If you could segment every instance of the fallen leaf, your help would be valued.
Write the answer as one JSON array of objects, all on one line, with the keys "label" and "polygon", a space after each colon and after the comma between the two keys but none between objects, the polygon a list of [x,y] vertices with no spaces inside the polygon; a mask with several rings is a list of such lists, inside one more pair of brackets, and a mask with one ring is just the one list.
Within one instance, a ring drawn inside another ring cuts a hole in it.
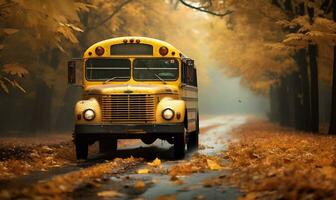
[{"label": "fallen leaf", "polygon": [[180,185],[184,184],[184,181],[180,179],[177,179],[172,182],[174,183],[176,183],[174,184]]},{"label": "fallen leaf", "polygon": [[116,191],[112,190],[108,190],[106,191],[99,192],[98,191],[97,196],[105,198],[107,198],[120,197],[124,195]]},{"label": "fallen leaf", "polygon": [[209,168],[209,169],[214,170],[220,170],[222,167],[216,162],[212,160],[208,159],[207,160],[207,164]]},{"label": "fallen leaf", "polygon": [[47,146],[42,146],[41,149],[42,151],[48,153],[53,151],[53,149]]},{"label": "fallen leaf", "polygon": [[193,198],[196,200],[202,200],[206,198],[202,195],[198,195]]},{"label": "fallen leaf", "polygon": [[5,28],[3,29],[4,33],[8,34],[6,35],[11,35],[17,32],[19,30],[17,29],[9,28]]},{"label": "fallen leaf", "polygon": [[155,200],[176,200],[176,196],[174,195],[164,195],[159,197]]},{"label": "fallen leaf", "polygon": [[140,174],[148,174],[149,173],[149,169],[145,168],[137,170],[137,173]]},{"label": "fallen leaf", "polygon": [[146,184],[145,183],[144,181],[136,181],[134,185],[134,188],[140,190],[144,189]]},{"label": "fallen leaf", "polygon": [[161,160],[157,158],[156,159],[149,163],[147,163],[149,166],[154,167],[159,167],[161,164]]},{"label": "fallen leaf", "polygon": [[334,167],[328,166],[326,166],[320,169],[320,170],[324,176],[325,175],[327,178],[332,178],[336,176],[336,168]]}]

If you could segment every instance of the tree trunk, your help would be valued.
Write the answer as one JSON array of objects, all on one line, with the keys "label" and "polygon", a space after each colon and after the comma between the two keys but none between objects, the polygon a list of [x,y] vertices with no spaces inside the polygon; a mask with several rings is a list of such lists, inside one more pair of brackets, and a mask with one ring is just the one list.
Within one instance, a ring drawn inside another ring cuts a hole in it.
[{"label": "tree trunk", "polygon": [[306,49],[301,49],[297,52],[296,57],[296,61],[298,65],[300,77],[299,75],[299,82],[297,83],[301,89],[299,96],[300,105],[302,106],[302,111],[298,113],[298,116],[301,120],[302,126],[299,130],[307,131],[311,131],[311,118],[310,97],[310,93],[309,89],[310,89],[309,85],[308,72],[307,53]]},{"label": "tree trunk", "polygon": [[36,83],[36,87],[35,103],[33,111],[34,111],[33,114],[31,126],[32,126],[31,130],[35,132],[36,131],[49,131],[51,126],[51,111],[52,93],[52,89],[47,86],[42,80],[37,80]]},{"label": "tree trunk", "polygon": [[317,56],[317,45],[311,44],[308,46],[309,56],[310,73],[311,77],[311,106],[312,126],[312,132],[318,132],[319,130],[319,98],[318,75]]},{"label": "tree trunk", "polygon": [[[331,112],[330,119],[329,134],[333,134],[336,135],[336,46],[334,46],[333,59],[333,75],[332,88]],[[333,19],[335,23],[336,21],[336,4],[335,0],[333,2]]]},{"label": "tree trunk", "polygon": [[303,105],[301,99],[302,89],[302,85],[298,83],[302,82],[301,81],[299,72],[294,72],[289,75],[289,79],[290,83],[289,88],[290,94],[287,96],[289,97],[291,121],[292,121],[292,127],[298,130],[303,130],[304,128],[304,124],[302,116],[302,113],[304,113]]},{"label": "tree trunk", "polygon": [[294,74],[292,74],[294,73],[290,74],[285,77],[286,81],[286,85],[287,95],[286,95],[288,107],[288,114],[287,118],[288,122],[287,126],[294,128],[295,126],[295,117],[296,113],[295,102],[296,91],[295,87],[296,87],[294,82],[293,84]]},{"label": "tree trunk", "polygon": [[272,85],[270,89],[270,95],[269,93],[270,99],[270,113],[269,117],[270,121],[274,122],[278,122],[279,120],[279,99],[278,91],[279,93],[279,88],[280,87]]},{"label": "tree trunk", "polygon": [[74,123],[74,111],[75,103],[80,100],[82,92],[82,88],[78,87],[69,86],[66,91],[65,95],[63,99],[63,105],[60,109],[60,111],[57,115],[57,117],[54,129],[58,131],[69,131],[73,129]]},{"label": "tree trunk", "polygon": [[280,83],[279,90],[279,101],[280,121],[279,119],[280,125],[284,126],[288,126],[289,124],[289,110],[287,94],[288,95],[287,87],[287,83],[285,78],[282,78]]}]

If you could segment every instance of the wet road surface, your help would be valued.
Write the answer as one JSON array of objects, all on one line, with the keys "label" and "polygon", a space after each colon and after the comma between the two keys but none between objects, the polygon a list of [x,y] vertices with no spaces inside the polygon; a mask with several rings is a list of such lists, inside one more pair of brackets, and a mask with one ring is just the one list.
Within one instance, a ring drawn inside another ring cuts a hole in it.
[{"label": "wet road surface", "polygon": [[[19,187],[36,182],[45,181],[54,176],[83,169],[98,164],[117,157],[126,158],[130,156],[144,158],[142,162],[117,173],[107,175],[101,178],[103,180],[97,180],[97,184],[83,185],[67,196],[74,199],[134,199],[156,199],[163,196],[173,196],[179,199],[237,199],[241,194],[238,189],[229,187],[224,188],[204,187],[202,182],[207,179],[218,176],[219,171],[207,171],[203,173],[195,173],[188,176],[178,177],[180,182],[172,181],[170,176],[165,173],[158,173],[138,174],[136,170],[146,168],[146,163],[158,158],[162,161],[161,167],[162,171],[167,171],[170,167],[191,159],[193,154],[198,153],[208,155],[215,155],[226,148],[226,142],[229,138],[227,132],[236,127],[245,123],[247,117],[241,116],[218,116],[214,117],[208,117],[200,121],[200,144],[202,148],[196,152],[187,153],[184,160],[173,160],[173,147],[169,143],[158,140],[153,145],[146,145],[140,142],[120,149],[113,155],[92,155],[87,162],[75,163],[70,165],[58,168],[52,169],[46,172],[37,172],[30,175],[21,177],[0,185],[0,189],[12,187]],[[103,197],[98,195],[99,193],[111,190],[119,192],[113,195]],[[133,186],[139,182],[145,184],[136,190]]]}]

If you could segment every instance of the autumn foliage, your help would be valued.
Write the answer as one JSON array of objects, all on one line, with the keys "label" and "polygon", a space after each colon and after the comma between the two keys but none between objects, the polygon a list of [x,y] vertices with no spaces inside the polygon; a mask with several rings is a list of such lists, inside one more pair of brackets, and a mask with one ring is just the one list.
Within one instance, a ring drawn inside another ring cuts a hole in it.
[{"label": "autumn foliage", "polygon": [[254,121],[232,131],[231,134],[234,138],[239,139],[230,143],[227,151],[224,152],[223,157],[229,160],[229,167],[232,173],[220,178],[223,184],[228,181],[232,184],[237,185],[246,193],[245,199],[304,199],[308,198],[317,199],[332,199],[336,197],[336,159],[335,155],[336,149],[335,144],[336,138],[332,136],[307,134],[294,131],[290,129],[285,129],[270,123],[262,121]]}]

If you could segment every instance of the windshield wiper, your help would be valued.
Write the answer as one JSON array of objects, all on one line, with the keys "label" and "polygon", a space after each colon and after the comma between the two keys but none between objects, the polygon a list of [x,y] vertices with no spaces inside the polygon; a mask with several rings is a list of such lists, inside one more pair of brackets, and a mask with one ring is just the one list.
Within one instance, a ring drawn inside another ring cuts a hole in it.
[{"label": "windshield wiper", "polygon": [[146,69],[152,73],[154,75],[161,81],[165,84],[167,84],[165,80],[160,77],[159,75],[154,72],[146,65],[145,64]]},{"label": "windshield wiper", "polygon": [[115,79],[126,79],[131,77],[127,76],[129,77],[121,77],[115,76],[117,77],[113,77],[104,81],[103,84],[105,84]]}]

